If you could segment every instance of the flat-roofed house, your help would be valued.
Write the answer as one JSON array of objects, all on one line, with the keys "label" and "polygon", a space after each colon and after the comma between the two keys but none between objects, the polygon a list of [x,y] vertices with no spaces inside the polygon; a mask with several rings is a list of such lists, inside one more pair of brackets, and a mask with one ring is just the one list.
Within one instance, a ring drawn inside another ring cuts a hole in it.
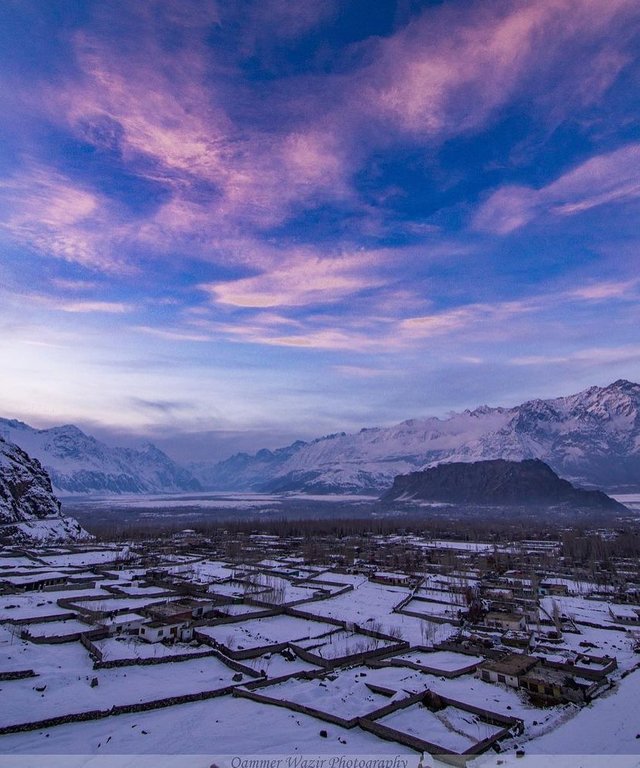
[{"label": "flat-roofed house", "polygon": [[501,659],[493,660],[486,660],[479,665],[475,675],[485,682],[498,683],[502,683],[514,688],[519,688],[519,678],[530,670],[538,663],[538,659],[524,654],[508,654]]}]

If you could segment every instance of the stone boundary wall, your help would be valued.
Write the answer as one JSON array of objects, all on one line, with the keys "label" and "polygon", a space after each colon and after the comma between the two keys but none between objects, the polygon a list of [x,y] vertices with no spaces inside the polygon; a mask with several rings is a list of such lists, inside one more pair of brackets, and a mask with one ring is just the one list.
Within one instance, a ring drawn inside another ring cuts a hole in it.
[{"label": "stone boundary wall", "polygon": [[16,670],[1,672],[0,670],[0,681],[6,681],[22,679],[29,678],[37,676],[33,669],[28,669],[24,670]]},{"label": "stone boundary wall", "polygon": [[69,723],[95,720],[117,715],[148,711],[198,701],[214,698],[232,693],[234,686],[227,686],[220,689],[187,694],[128,705],[115,705],[106,710],[92,710],[47,718],[42,720],[0,727],[0,736],[8,734],[49,728]]},{"label": "stone boundary wall", "polygon": [[233,660],[240,661],[246,659],[255,658],[267,653],[279,653],[291,644],[287,641],[264,646],[256,646],[251,648],[239,650],[233,650],[229,648],[223,643],[219,642],[200,634],[196,632],[196,636],[203,642],[218,650],[225,656]]},{"label": "stone boundary wall", "polygon": [[207,617],[207,626],[216,626],[226,624],[236,623],[239,621],[246,621],[254,619],[263,618],[279,615],[283,613],[283,609],[279,607],[275,608],[268,608],[248,614],[241,614],[234,616],[229,616],[217,618]]},{"label": "stone boundary wall", "polygon": [[42,645],[51,644],[51,645],[75,642],[80,640],[82,633],[80,630],[71,634],[63,635],[35,636],[28,634],[23,636],[21,633],[21,639],[25,640],[38,645]]},{"label": "stone boundary wall", "polygon": [[69,612],[68,613],[56,614],[51,614],[39,617],[17,618],[18,619],[9,618],[4,620],[0,623],[6,623],[18,626],[32,624],[47,623],[57,621],[62,621],[76,619],[77,617],[75,613]]},{"label": "stone boundary wall", "polygon": [[237,693],[239,691],[252,691],[281,683],[293,679],[311,680],[326,675],[327,672],[324,668],[319,670],[303,670],[283,675],[274,678],[258,677],[260,678],[245,684],[234,689],[233,695],[242,695]]},{"label": "stone boundary wall", "polygon": [[[454,670],[443,670],[436,667],[431,667],[426,664],[422,664],[408,660],[402,660],[394,658],[395,654],[389,654],[390,658],[382,658],[374,660],[369,665],[376,668],[387,667],[403,667],[413,669],[449,679],[453,679],[475,671],[480,662],[474,662],[458,669]],[[409,652],[421,652],[427,654],[439,652],[435,648],[423,646],[412,646]]]},{"label": "stone boundary wall", "polygon": [[[465,765],[469,756],[480,754],[509,734],[515,729],[518,733],[522,733],[524,729],[523,722],[517,718],[505,716],[483,708],[433,693],[427,690],[390,705],[379,713],[375,713],[375,717],[360,718],[359,723],[360,727],[377,735],[382,738],[402,744],[418,751],[437,755],[440,760],[457,765]],[[454,753],[438,745],[383,725],[376,721],[386,715],[419,703],[423,703],[429,698],[443,706],[452,706],[479,716],[486,722],[501,728],[497,733],[474,744],[468,749],[461,753]]]},{"label": "stone boundary wall", "polygon": [[51,592],[70,591],[79,590],[96,587],[96,583],[99,577],[95,577],[85,581],[79,582],[66,582],[66,583],[50,585],[43,587],[36,591],[45,592]]},{"label": "stone boundary wall", "polygon": [[[446,604],[441,602],[421,598],[412,594],[402,607],[397,607],[392,610],[397,613],[408,616],[427,620],[434,623],[445,624],[450,624],[454,626],[460,626],[461,622],[460,618],[455,616],[445,617],[438,615],[406,608],[405,606],[412,600],[414,600],[425,603],[425,607],[430,603],[435,603],[439,605]],[[462,605],[459,609],[462,610]]]},{"label": "stone boundary wall", "polygon": [[287,615],[305,620],[310,620],[332,625],[346,630],[348,622],[331,617],[323,617],[305,610],[293,607],[289,607],[283,610],[284,615]]},{"label": "stone boundary wall", "polygon": [[95,661],[93,665],[94,670],[117,668],[135,666],[142,666],[180,662],[217,655],[215,649],[210,649],[205,651],[188,654],[186,653],[160,657],[126,658],[103,661],[104,660]]},{"label": "stone boundary wall", "polygon": [[[276,706],[300,713],[309,715],[324,721],[347,728],[351,728],[357,725],[358,719],[356,718],[346,719],[332,713],[319,710],[294,702],[270,697],[252,690],[244,690],[239,688],[234,691],[234,696],[242,697],[250,699],[256,702]],[[276,685],[276,680],[271,683]]]},{"label": "stone boundary wall", "polygon": [[323,667],[328,670],[348,665],[364,665],[380,656],[392,653],[398,653],[410,648],[409,644],[405,641],[395,641],[395,646],[387,646],[379,649],[375,649],[368,651],[362,651],[344,656],[331,658],[325,658],[317,654],[311,649],[304,649],[294,643],[289,643],[289,646],[299,658],[315,665]]}]

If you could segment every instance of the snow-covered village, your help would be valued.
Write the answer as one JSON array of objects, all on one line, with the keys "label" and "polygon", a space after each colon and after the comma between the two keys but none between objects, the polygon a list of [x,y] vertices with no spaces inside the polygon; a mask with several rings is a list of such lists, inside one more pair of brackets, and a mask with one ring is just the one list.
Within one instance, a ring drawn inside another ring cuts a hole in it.
[{"label": "snow-covered village", "polygon": [[633,704],[640,679],[640,569],[637,559],[614,558],[607,563],[584,563],[564,553],[561,541],[523,540],[496,545],[475,541],[438,540],[410,534],[347,536],[319,548],[317,557],[304,556],[301,537],[256,533],[204,536],[188,528],[156,542],[5,548],[0,559],[0,750],[4,755],[73,753],[112,754],[235,754],[311,754],[430,755],[454,764],[514,755],[633,753],[637,748],[637,710]]},{"label": "snow-covered village", "polygon": [[640,1],[620,0],[0,0],[0,768],[640,768]]}]

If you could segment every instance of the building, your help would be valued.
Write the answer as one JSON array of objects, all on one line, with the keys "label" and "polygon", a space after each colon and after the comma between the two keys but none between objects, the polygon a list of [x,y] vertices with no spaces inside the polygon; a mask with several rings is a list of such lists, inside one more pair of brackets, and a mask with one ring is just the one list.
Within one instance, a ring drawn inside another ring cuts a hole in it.
[{"label": "building", "polygon": [[538,596],[542,597],[545,596],[566,596],[570,593],[567,584],[562,582],[556,582],[548,580],[544,581],[540,581],[538,585]]},{"label": "building", "polygon": [[501,683],[517,689],[520,685],[519,678],[530,670],[538,663],[538,659],[524,654],[507,654],[503,658],[496,660],[487,660],[481,663],[477,669],[476,676],[486,682]]},{"label": "building", "polygon": [[412,577],[406,574],[394,572],[376,571],[370,578],[371,581],[382,584],[394,586],[410,586],[412,582]]},{"label": "building", "polygon": [[576,678],[559,669],[555,669],[542,665],[538,665],[520,678],[520,687],[527,691],[534,702],[549,705],[565,703],[583,704],[589,701],[599,688],[599,683]]},{"label": "building", "polygon": [[500,629],[504,631],[523,631],[527,629],[526,618],[523,614],[508,612],[488,612],[484,618],[484,624],[488,627]]},{"label": "building", "polygon": [[139,634],[141,627],[149,620],[140,614],[133,612],[127,612],[114,615],[103,619],[99,621],[99,625],[106,629],[111,634],[119,635],[122,634]]},{"label": "building", "polygon": [[141,626],[140,631],[140,637],[148,642],[153,643],[167,641],[177,641],[188,642],[193,639],[193,629],[187,621],[167,620],[169,621],[154,621]]}]

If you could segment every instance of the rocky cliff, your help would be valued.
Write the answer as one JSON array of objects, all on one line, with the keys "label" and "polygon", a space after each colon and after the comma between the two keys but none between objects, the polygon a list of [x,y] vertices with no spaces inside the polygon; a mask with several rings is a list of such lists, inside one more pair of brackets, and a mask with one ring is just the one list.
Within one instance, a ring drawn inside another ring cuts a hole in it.
[{"label": "rocky cliff", "polygon": [[88,535],[74,519],[62,515],[60,503],[53,492],[50,478],[40,463],[31,457],[19,447],[0,438],[0,541],[7,543],[50,543],[58,541],[87,539]]}]

